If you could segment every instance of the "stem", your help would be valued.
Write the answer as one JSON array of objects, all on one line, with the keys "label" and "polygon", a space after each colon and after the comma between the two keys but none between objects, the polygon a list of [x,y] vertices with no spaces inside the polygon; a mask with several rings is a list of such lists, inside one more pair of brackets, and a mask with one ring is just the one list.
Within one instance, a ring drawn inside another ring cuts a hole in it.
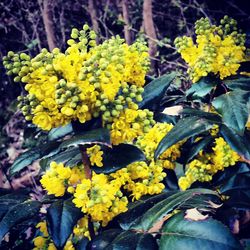
[{"label": "stem", "polygon": [[[86,178],[91,180],[92,178],[92,172],[90,166],[90,161],[86,151],[86,147],[79,145],[79,148],[81,152],[82,158],[82,164],[83,162],[85,176]],[[95,237],[95,233],[93,224],[91,220],[91,216],[89,214],[88,217],[88,228],[91,240],[92,239]]]},{"label": "stem", "polygon": [[91,179],[92,177],[92,172],[90,166],[90,161],[86,151],[86,148],[84,146],[80,145],[79,148],[81,152],[82,157],[82,161],[84,168],[85,177],[88,179]]}]

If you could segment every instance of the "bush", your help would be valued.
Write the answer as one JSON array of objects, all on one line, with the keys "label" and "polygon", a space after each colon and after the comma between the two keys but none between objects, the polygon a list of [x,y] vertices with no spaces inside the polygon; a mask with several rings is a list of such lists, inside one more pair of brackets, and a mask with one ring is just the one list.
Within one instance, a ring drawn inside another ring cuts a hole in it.
[{"label": "bush", "polygon": [[[242,249],[242,245],[221,222],[228,224],[222,214],[230,206],[236,215],[239,209],[249,209],[249,171],[250,149],[247,142],[249,135],[247,124],[249,113],[249,77],[237,73],[241,63],[246,60],[244,42],[245,36],[237,31],[236,21],[225,16],[219,26],[211,25],[206,18],[196,22],[196,44],[190,37],[176,38],[176,45],[183,58],[189,65],[189,74],[194,83],[186,93],[177,96],[170,91],[182,76],[174,72],[167,74],[155,79],[146,78],[146,74],[149,69],[149,61],[146,44],[138,41],[129,46],[118,35],[98,45],[95,41],[97,35],[85,24],[82,30],[73,29],[67,50],[63,53],[58,48],[49,53],[45,48],[34,59],[25,53],[17,54],[11,52],[3,59],[8,75],[15,75],[14,81],[24,81],[26,93],[18,98],[19,106],[27,121],[31,121],[41,129],[49,131],[46,142],[20,155],[11,167],[9,173],[13,176],[36,160],[40,160],[42,174],[40,182],[46,193],[40,200],[34,200],[27,191],[16,193],[2,190],[0,198],[1,208],[0,237],[4,237],[9,231],[10,243],[3,242],[2,244],[22,245],[24,241],[22,234],[29,227],[33,228],[33,232],[35,249],[229,249]],[[172,104],[181,103],[183,107],[181,111],[176,117],[170,116],[164,110],[166,98],[170,98]],[[19,238],[11,237],[19,231]]]}]

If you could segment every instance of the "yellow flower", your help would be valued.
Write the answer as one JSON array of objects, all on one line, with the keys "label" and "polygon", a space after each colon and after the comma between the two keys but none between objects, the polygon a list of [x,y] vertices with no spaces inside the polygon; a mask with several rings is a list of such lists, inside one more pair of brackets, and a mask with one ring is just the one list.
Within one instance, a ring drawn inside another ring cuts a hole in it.
[{"label": "yellow flower", "polygon": [[39,248],[43,248],[46,243],[46,239],[44,237],[40,236],[39,236],[35,238],[34,241],[34,245]]},{"label": "yellow flower", "polygon": [[50,116],[45,112],[38,112],[38,114],[37,112],[32,120],[33,123],[44,130],[50,130],[52,127],[52,120]]}]

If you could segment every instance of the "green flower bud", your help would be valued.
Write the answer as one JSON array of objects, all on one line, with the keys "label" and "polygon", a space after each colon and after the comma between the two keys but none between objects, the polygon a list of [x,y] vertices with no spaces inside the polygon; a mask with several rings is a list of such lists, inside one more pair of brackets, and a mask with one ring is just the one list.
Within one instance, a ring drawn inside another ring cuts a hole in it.
[{"label": "green flower bud", "polygon": [[100,108],[101,111],[106,111],[106,106],[102,105]]},{"label": "green flower bud", "polygon": [[86,24],[83,25],[83,30],[85,31],[89,30],[89,26]]}]

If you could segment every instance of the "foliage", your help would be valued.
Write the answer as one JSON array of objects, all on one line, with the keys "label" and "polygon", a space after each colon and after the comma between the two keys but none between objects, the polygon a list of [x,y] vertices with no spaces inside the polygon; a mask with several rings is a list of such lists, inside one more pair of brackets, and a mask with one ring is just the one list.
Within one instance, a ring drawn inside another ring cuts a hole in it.
[{"label": "foliage", "polygon": [[[164,102],[164,95],[171,87],[171,83],[178,81],[178,74],[173,72],[152,80],[146,84],[145,79],[149,64],[147,48],[143,42],[137,41],[129,46],[118,36],[96,45],[96,34],[85,24],[82,30],[73,29],[65,53],[55,48],[51,53],[44,49],[34,59],[25,53],[17,54],[11,51],[4,59],[4,64],[9,75],[14,75],[14,81],[26,83],[25,87],[26,93],[18,99],[20,108],[26,119],[44,130],[50,131],[46,143],[31,149],[18,157],[10,169],[10,174],[15,174],[39,158],[42,172],[40,182],[47,194],[37,200],[26,194],[18,196],[21,202],[16,203],[15,194],[4,193],[0,198],[2,204],[0,227],[1,237],[7,233],[12,234],[12,229],[37,215],[36,220],[28,225],[34,227],[36,221],[36,234],[33,242],[36,249],[183,249],[197,249],[202,247],[206,249],[242,249],[241,244],[224,224],[217,212],[229,206],[236,212],[238,208],[249,209],[249,203],[240,200],[249,198],[249,173],[250,149],[247,143],[249,136],[247,120],[249,115],[249,92],[246,85],[250,78],[235,74],[244,55],[244,36],[239,33],[230,34],[227,21],[236,29],[235,22],[228,18],[222,19],[222,27],[210,26],[204,18],[196,23],[196,33],[201,36],[202,43],[195,47],[189,37],[179,41],[188,41],[188,47],[180,48],[180,52],[184,53],[182,49],[197,49],[199,53],[194,53],[191,61],[185,59],[190,65],[191,78],[195,83],[181,98],[184,107],[179,115],[174,119],[160,111]],[[206,52],[212,42],[218,50],[211,61],[203,61],[202,68],[200,63],[201,55]],[[223,57],[220,62],[218,57],[231,55],[232,50],[240,50],[240,57],[227,66]],[[40,207],[47,212],[38,213]],[[217,38],[210,38],[213,33]],[[222,35],[221,41],[217,36]],[[225,42],[227,38],[232,42]]]}]

